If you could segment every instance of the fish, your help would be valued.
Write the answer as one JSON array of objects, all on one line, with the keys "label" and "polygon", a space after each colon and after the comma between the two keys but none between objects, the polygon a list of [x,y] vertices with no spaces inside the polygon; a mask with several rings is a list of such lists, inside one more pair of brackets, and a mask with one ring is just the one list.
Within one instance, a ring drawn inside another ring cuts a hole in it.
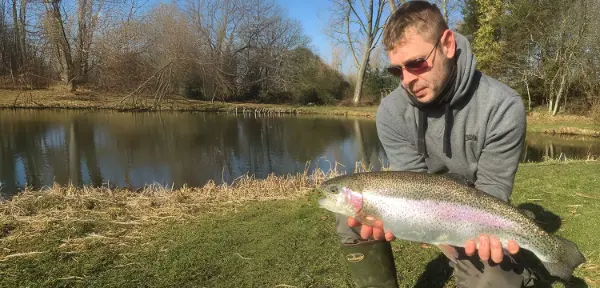
[{"label": "fish", "polygon": [[[386,229],[391,231],[397,239],[428,244],[439,247],[446,256],[452,258],[446,247],[464,247],[467,241],[483,234],[497,237],[506,248],[510,239],[516,241],[520,248],[530,251],[539,259],[549,274],[567,281],[571,279],[574,270],[586,260],[575,243],[563,237],[547,233],[527,214],[511,204],[484,192],[452,175],[438,174],[422,172],[384,170],[360,172],[338,176],[325,180],[316,187],[322,197],[318,199],[318,205],[322,208],[335,213],[354,218],[362,224],[373,226],[376,221],[381,221]],[[509,253],[504,247],[504,253]]]}]

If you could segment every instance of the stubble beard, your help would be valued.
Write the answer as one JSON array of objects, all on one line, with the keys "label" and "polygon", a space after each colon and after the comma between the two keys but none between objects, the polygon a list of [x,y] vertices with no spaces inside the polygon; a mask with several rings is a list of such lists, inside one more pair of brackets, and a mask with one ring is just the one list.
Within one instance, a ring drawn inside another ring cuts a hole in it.
[{"label": "stubble beard", "polygon": [[[434,79],[434,80],[436,84],[434,89],[432,89],[434,94],[432,98],[428,103],[436,102],[435,101],[439,96],[440,98],[440,93],[444,90],[446,82],[449,80],[450,75],[452,71],[451,59],[448,58],[444,55],[440,55],[441,56],[440,58],[442,63],[442,70],[441,68],[442,74],[438,76],[440,77],[438,79]],[[448,83],[449,86],[452,83]]]}]

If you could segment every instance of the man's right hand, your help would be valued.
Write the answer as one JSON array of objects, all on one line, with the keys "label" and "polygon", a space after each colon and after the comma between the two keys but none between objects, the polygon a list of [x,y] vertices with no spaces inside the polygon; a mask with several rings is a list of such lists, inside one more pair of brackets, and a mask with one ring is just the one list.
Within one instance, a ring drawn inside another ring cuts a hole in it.
[{"label": "man's right hand", "polygon": [[372,236],[376,240],[381,240],[385,239],[387,241],[391,241],[395,239],[395,237],[390,230],[384,230],[383,222],[379,221],[376,221],[374,226],[363,225],[354,218],[349,216],[347,223],[351,227],[356,227],[362,225],[360,234],[362,239],[368,239]]}]

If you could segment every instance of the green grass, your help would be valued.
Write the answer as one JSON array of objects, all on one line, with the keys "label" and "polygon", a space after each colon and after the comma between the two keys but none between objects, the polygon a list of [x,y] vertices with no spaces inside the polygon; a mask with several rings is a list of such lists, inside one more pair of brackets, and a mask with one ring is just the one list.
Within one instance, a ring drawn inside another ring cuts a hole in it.
[{"label": "green grass", "polygon": [[592,123],[580,123],[576,121],[564,121],[560,122],[538,123],[528,124],[527,129],[528,132],[540,132],[550,134],[560,134],[581,135],[585,135],[589,136],[600,137],[600,125]]},{"label": "green grass", "polygon": [[310,106],[286,104],[245,103],[195,100],[176,95],[170,95],[166,97],[159,103],[155,103],[154,97],[147,96],[131,97],[126,100],[122,101],[126,95],[94,92],[90,91],[70,92],[58,86],[50,89],[34,90],[14,90],[0,89],[0,108],[73,109],[103,109],[125,111],[186,111],[209,112],[246,113],[276,114],[280,113],[291,114],[309,114],[343,116],[375,117],[377,106],[348,106],[338,105]]},{"label": "green grass", "polygon": [[527,120],[527,128],[528,132],[542,132],[554,134],[554,133],[563,134],[573,134],[595,136],[600,136],[600,123],[592,117],[588,116],[561,114],[552,117],[548,112],[542,111],[537,111],[529,113]]},{"label": "green grass", "polygon": [[[219,210],[209,209],[183,221],[169,218],[167,209],[161,212],[162,220],[145,224],[133,234],[128,223],[115,224],[110,221],[77,221],[76,216],[66,223],[63,219],[47,220],[57,222],[35,235],[17,233],[26,223],[0,217],[0,241],[3,234],[20,235],[2,243],[3,248],[11,250],[10,256],[0,259],[0,286],[5,287],[299,287],[349,287],[349,277],[339,250],[332,214],[317,207],[315,200],[320,196],[310,192],[289,200],[255,201],[226,205]],[[574,274],[593,288],[600,280],[598,265],[600,258],[598,234],[600,226],[600,162],[575,162],[566,163],[525,164],[520,167],[516,180],[513,202],[516,206],[525,203],[539,205],[547,211],[542,218],[548,221],[560,218],[562,224],[548,223],[557,233],[576,242],[589,261]],[[424,273],[429,276],[422,287],[432,287],[433,283],[445,280],[444,273],[450,272],[438,258],[440,254],[437,249],[423,248],[417,243],[395,241],[393,245],[398,272],[402,276],[401,287],[413,287]],[[110,212],[117,216],[126,218],[131,205],[122,204],[123,210]],[[93,200],[100,206],[103,200],[96,194]],[[40,207],[29,209],[53,209],[37,203]],[[39,251],[38,254],[15,254]],[[452,286],[452,278],[445,286]],[[88,203],[81,206],[92,209]]]},{"label": "green grass", "polygon": [[579,122],[576,120],[567,121],[565,120],[563,121],[556,121],[543,123],[538,123],[534,122],[532,123],[528,123],[528,131],[533,132],[541,132],[546,130],[559,129],[562,127],[569,127],[573,128],[591,130],[600,131],[600,124],[593,123],[587,122]]}]

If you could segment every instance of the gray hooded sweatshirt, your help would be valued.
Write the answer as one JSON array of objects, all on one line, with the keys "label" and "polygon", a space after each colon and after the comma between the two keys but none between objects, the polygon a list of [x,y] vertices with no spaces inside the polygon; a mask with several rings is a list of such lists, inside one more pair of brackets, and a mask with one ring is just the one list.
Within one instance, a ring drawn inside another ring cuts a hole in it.
[{"label": "gray hooded sweatshirt", "polygon": [[476,70],[476,60],[468,41],[464,36],[454,32],[456,41],[456,69],[444,92],[440,94],[435,105],[431,107],[420,104],[400,86],[382,100],[377,112],[376,121],[378,135],[388,158],[391,170],[458,174],[466,178],[482,191],[508,202],[511,194],[515,175],[524,143],[526,128],[526,116],[524,104],[519,94],[506,85]]}]

